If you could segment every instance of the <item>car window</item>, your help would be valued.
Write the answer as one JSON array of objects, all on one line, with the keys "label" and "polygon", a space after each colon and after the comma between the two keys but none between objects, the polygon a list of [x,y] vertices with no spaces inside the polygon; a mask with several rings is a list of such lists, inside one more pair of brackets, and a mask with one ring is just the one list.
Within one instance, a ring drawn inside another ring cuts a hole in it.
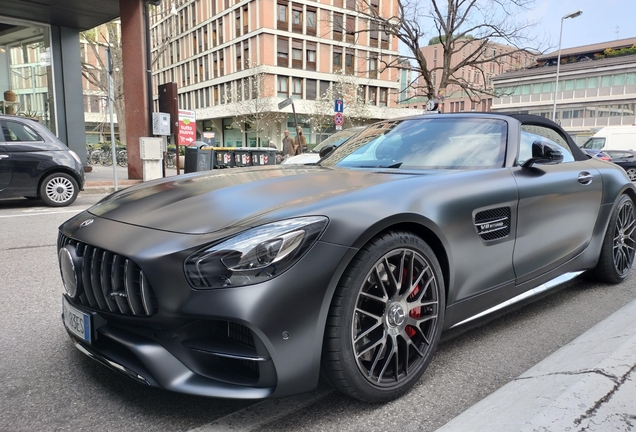
[{"label": "car window", "polygon": [[503,167],[508,124],[502,120],[477,118],[443,118],[437,117],[428,119],[413,119],[382,122],[366,129],[345,143],[320,164],[327,166],[366,168],[444,169],[469,169]]},{"label": "car window", "polygon": [[582,148],[589,149],[594,149],[599,150],[603,148],[605,144],[606,139],[601,137],[597,137],[595,138],[591,138],[583,144]]},{"label": "car window", "polygon": [[5,142],[20,141],[44,141],[33,129],[28,126],[21,123],[16,122],[12,121],[7,121],[0,123],[0,126],[2,129]]},{"label": "car window", "polygon": [[[538,142],[548,144],[552,147],[560,151],[563,156],[563,159],[561,163],[573,162],[575,160],[568,145],[562,137],[550,129],[544,127],[538,126],[522,125],[522,128],[518,160],[518,165],[522,165],[533,156],[533,143]],[[547,135],[556,136],[560,142],[560,144],[545,136]]]},{"label": "car window", "polygon": [[350,138],[359,132],[362,129],[356,128],[344,130],[336,133],[327,138],[312,149],[312,152],[317,153],[323,148],[329,146],[333,146],[337,147]]}]

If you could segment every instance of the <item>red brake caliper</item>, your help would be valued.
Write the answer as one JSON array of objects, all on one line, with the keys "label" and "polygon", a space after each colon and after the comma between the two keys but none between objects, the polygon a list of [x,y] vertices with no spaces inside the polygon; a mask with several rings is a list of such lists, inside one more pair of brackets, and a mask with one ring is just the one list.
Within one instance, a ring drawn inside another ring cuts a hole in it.
[{"label": "red brake caliper", "polygon": [[[421,306],[414,308],[410,311],[410,317],[416,319],[421,316]],[[411,339],[416,335],[416,330],[410,325],[405,328],[406,333]],[[417,295],[419,293],[420,289],[419,285],[415,287],[412,293],[408,298],[410,300],[414,299]],[[407,278],[405,273],[404,278]],[[405,272],[406,273],[406,269]]]}]

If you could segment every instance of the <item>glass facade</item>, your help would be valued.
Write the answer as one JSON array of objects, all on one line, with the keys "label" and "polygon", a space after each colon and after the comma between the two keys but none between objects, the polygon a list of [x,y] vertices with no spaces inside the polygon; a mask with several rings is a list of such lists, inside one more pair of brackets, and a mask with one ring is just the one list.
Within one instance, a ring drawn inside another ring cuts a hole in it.
[{"label": "glass facade", "polygon": [[56,127],[51,56],[50,27],[43,25],[37,25],[5,18],[0,18],[0,81],[1,113],[13,114],[36,118],[53,132],[57,133]]}]

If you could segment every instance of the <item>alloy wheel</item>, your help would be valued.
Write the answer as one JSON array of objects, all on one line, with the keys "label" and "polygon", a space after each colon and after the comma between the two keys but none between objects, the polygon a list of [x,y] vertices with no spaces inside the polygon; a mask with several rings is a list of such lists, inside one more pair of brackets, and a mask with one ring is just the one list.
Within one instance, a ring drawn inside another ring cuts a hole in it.
[{"label": "alloy wheel", "polygon": [[626,172],[628,176],[631,181],[636,181],[636,168],[630,168],[626,170]]},{"label": "alloy wheel", "polygon": [[636,226],[636,222],[634,210],[634,206],[631,200],[626,200],[619,209],[614,231],[613,244],[614,265],[618,273],[622,276],[630,269],[633,262],[636,243],[634,236]]},{"label": "alloy wheel", "polygon": [[365,279],[359,291],[353,316],[352,341],[356,363],[363,376],[375,386],[388,387],[399,385],[422,368],[435,342],[439,309],[439,286],[431,266],[424,256],[410,249],[397,249],[388,253],[376,262]]}]

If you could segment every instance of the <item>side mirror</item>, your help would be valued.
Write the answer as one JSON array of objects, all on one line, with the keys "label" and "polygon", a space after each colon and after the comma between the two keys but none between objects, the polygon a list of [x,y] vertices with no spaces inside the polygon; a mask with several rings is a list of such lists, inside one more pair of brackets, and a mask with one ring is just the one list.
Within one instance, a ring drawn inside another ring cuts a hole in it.
[{"label": "side mirror", "polygon": [[335,146],[331,145],[332,146],[327,146],[322,148],[319,152],[319,156],[321,159],[325,157],[332,152],[335,148]]},{"label": "side mirror", "polygon": [[532,158],[528,159],[523,165],[524,168],[529,168],[536,164],[557,164],[563,162],[563,155],[561,151],[553,146],[549,143],[541,141],[535,141],[532,145]]}]

